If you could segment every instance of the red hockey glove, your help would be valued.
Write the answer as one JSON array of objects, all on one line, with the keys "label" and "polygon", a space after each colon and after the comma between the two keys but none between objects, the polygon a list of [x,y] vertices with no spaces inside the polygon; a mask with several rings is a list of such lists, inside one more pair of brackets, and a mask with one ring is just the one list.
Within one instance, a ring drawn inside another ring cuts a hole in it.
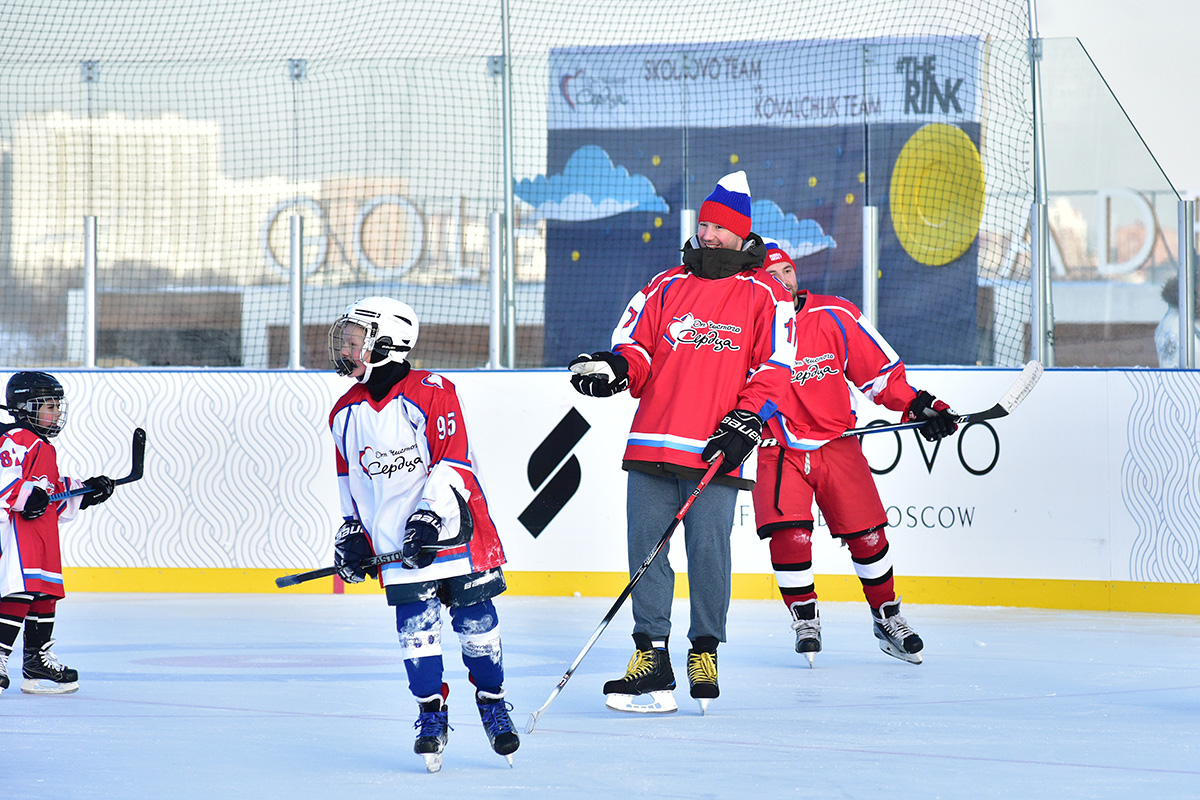
[{"label": "red hockey glove", "polygon": [[954,433],[958,429],[957,415],[945,402],[938,400],[927,391],[920,391],[910,403],[905,416],[905,421],[919,421],[925,419],[930,420],[917,429],[924,439],[931,442],[937,441]]}]

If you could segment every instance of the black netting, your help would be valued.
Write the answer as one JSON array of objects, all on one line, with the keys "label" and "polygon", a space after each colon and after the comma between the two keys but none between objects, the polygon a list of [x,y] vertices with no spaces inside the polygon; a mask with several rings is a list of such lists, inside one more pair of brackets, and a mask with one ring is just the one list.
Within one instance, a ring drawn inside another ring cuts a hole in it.
[{"label": "black netting", "polygon": [[911,364],[1015,364],[1027,355],[1028,273],[1010,263],[1027,225],[1032,173],[1027,4],[1023,0],[814,2],[791,7],[757,2],[461,3],[284,2],[80,3],[48,0],[0,9],[0,343],[11,366],[83,364],[87,338],[83,219],[96,218],[95,357],[98,364],[278,367],[288,364],[291,217],[303,218],[303,365],[325,369],[324,333],[343,306],[364,294],[392,294],[417,308],[423,333],[413,360],[438,369],[488,363],[491,265],[490,214],[505,211],[505,98],[498,59],[505,49],[502,10],[508,11],[514,216],[513,333],[517,366],[560,366],[578,351],[604,348],[621,307],[649,276],[677,264],[682,230],[719,177],[738,168],[747,171],[754,200],[754,230],[787,245],[808,288],[862,301],[864,206],[879,210],[878,328]]}]

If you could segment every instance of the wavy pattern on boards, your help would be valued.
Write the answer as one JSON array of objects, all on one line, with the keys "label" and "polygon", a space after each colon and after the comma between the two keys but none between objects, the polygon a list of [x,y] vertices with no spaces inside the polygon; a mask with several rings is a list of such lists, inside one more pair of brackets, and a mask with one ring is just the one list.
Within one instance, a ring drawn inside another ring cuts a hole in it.
[{"label": "wavy pattern on boards", "polygon": [[1200,581],[1200,400],[1200,375],[1188,373],[1175,376],[1172,381],[1164,381],[1160,372],[1126,372],[1136,396],[1127,421],[1128,450],[1121,465],[1122,501],[1137,526],[1137,534],[1129,555],[1129,572],[1131,580],[1189,583]]},{"label": "wavy pattern on boards", "polygon": [[65,563],[82,567],[237,568],[312,568],[326,562],[339,520],[331,441],[325,421],[336,395],[330,384],[299,373],[112,372],[104,373],[63,373],[60,377],[69,398],[68,426],[55,442],[64,474],[82,478],[101,473],[116,477],[128,474],[132,431],[139,426],[147,430],[145,473],[141,481],[120,486],[110,502],[83,512],[76,521],[62,525]]}]

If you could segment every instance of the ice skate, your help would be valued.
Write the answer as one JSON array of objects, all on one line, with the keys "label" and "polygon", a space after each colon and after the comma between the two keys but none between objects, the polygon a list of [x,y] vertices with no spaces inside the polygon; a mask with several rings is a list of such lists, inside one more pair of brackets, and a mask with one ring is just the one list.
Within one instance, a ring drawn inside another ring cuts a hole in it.
[{"label": "ice skate", "polygon": [[7,672],[7,666],[8,658],[12,651],[6,649],[0,645],[0,694],[10,686],[10,681]]},{"label": "ice skate", "polygon": [[872,610],[874,635],[879,641],[879,646],[882,651],[899,659],[915,664],[923,663],[920,652],[923,648],[923,641],[909,626],[906,620],[900,614],[900,597],[893,601],[884,603],[878,610]]},{"label": "ice skate", "polygon": [[414,752],[424,758],[427,771],[431,773],[437,772],[441,769],[443,751],[448,739],[448,733],[451,729],[448,723],[448,707],[445,702],[448,692],[448,688],[444,683],[440,694],[418,699],[420,711],[418,718],[414,725],[418,732],[414,745]]},{"label": "ice skate", "polygon": [[793,603],[790,607],[793,618],[792,627],[796,634],[795,652],[805,655],[812,669],[815,654],[821,651],[821,629],[819,613],[816,599]]},{"label": "ice skate", "polygon": [[[606,706],[617,711],[640,713],[670,713],[676,711],[678,707],[673,695],[676,684],[667,649],[653,647],[648,637],[635,635],[636,650],[628,665],[624,678],[609,681],[604,684],[603,691],[607,695]],[[636,698],[642,695],[650,695],[650,703],[636,703]]]},{"label": "ice skate", "polygon": [[715,649],[709,650],[698,650],[694,648],[688,651],[687,662],[691,698],[697,699],[702,715],[706,714],[708,707],[712,700],[719,696],[719,692],[717,668],[717,655]]},{"label": "ice skate", "polygon": [[78,672],[61,664],[51,649],[55,640],[49,640],[37,650],[26,650],[24,654],[22,692],[32,694],[66,694],[78,691]]},{"label": "ice skate", "polygon": [[512,705],[505,701],[503,689],[497,695],[479,690],[476,694],[477,705],[484,728],[492,748],[496,753],[505,757],[510,767],[514,764],[512,755],[519,747],[520,741],[509,715]]}]

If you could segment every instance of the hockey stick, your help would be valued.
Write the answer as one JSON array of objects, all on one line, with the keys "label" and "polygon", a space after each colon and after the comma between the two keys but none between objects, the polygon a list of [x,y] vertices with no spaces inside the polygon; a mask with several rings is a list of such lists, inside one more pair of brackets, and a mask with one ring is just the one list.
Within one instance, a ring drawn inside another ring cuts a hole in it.
[{"label": "hockey stick", "polygon": [[[462,546],[472,542],[474,527],[473,518],[466,502],[454,487],[450,487],[457,499],[460,511],[460,522],[458,534],[448,540],[431,545],[425,545],[420,549],[424,552],[437,552]],[[338,572],[338,567],[325,567],[314,570],[279,577],[275,581],[278,588],[283,588],[307,581],[332,576]],[[402,550],[369,557],[360,561],[359,566],[364,568],[402,561]]]},{"label": "hockey stick", "polygon": [[586,655],[612,620],[637,583],[656,557],[665,546],[695,500],[706,487],[717,471],[724,459],[724,454],[718,454],[692,493],[682,506],[657,544],[646,558],[589,639],[542,706],[532,713],[525,729],[526,733],[532,733],[539,719],[562,690]]},{"label": "hockey stick", "polygon": [[[131,469],[128,475],[113,481],[114,485],[121,485],[139,480],[143,477],[144,458],[146,439],[146,432],[141,428],[136,428],[133,433],[131,451]],[[94,491],[91,487],[81,486],[74,489],[50,495],[49,502],[57,502],[72,497],[90,493]]]},{"label": "hockey stick", "polygon": [[[338,567],[325,567],[318,569],[279,577],[275,579],[276,587],[282,588],[308,581],[335,575],[338,571]],[[402,551],[395,551],[366,558],[359,562],[359,567],[366,568],[402,561]]]},{"label": "hockey stick", "polygon": [[[987,410],[957,416],[955,420],[960,425],[1008,416],[1029,394],[1037,384],[1044,371],[1043,365],[1035,360],[1027,363],[1018,377],[999,402]],[[897,431],[922,427],[930,420],[926,419],[892,424],[861,427],[845,431],[840,437]]]}]

